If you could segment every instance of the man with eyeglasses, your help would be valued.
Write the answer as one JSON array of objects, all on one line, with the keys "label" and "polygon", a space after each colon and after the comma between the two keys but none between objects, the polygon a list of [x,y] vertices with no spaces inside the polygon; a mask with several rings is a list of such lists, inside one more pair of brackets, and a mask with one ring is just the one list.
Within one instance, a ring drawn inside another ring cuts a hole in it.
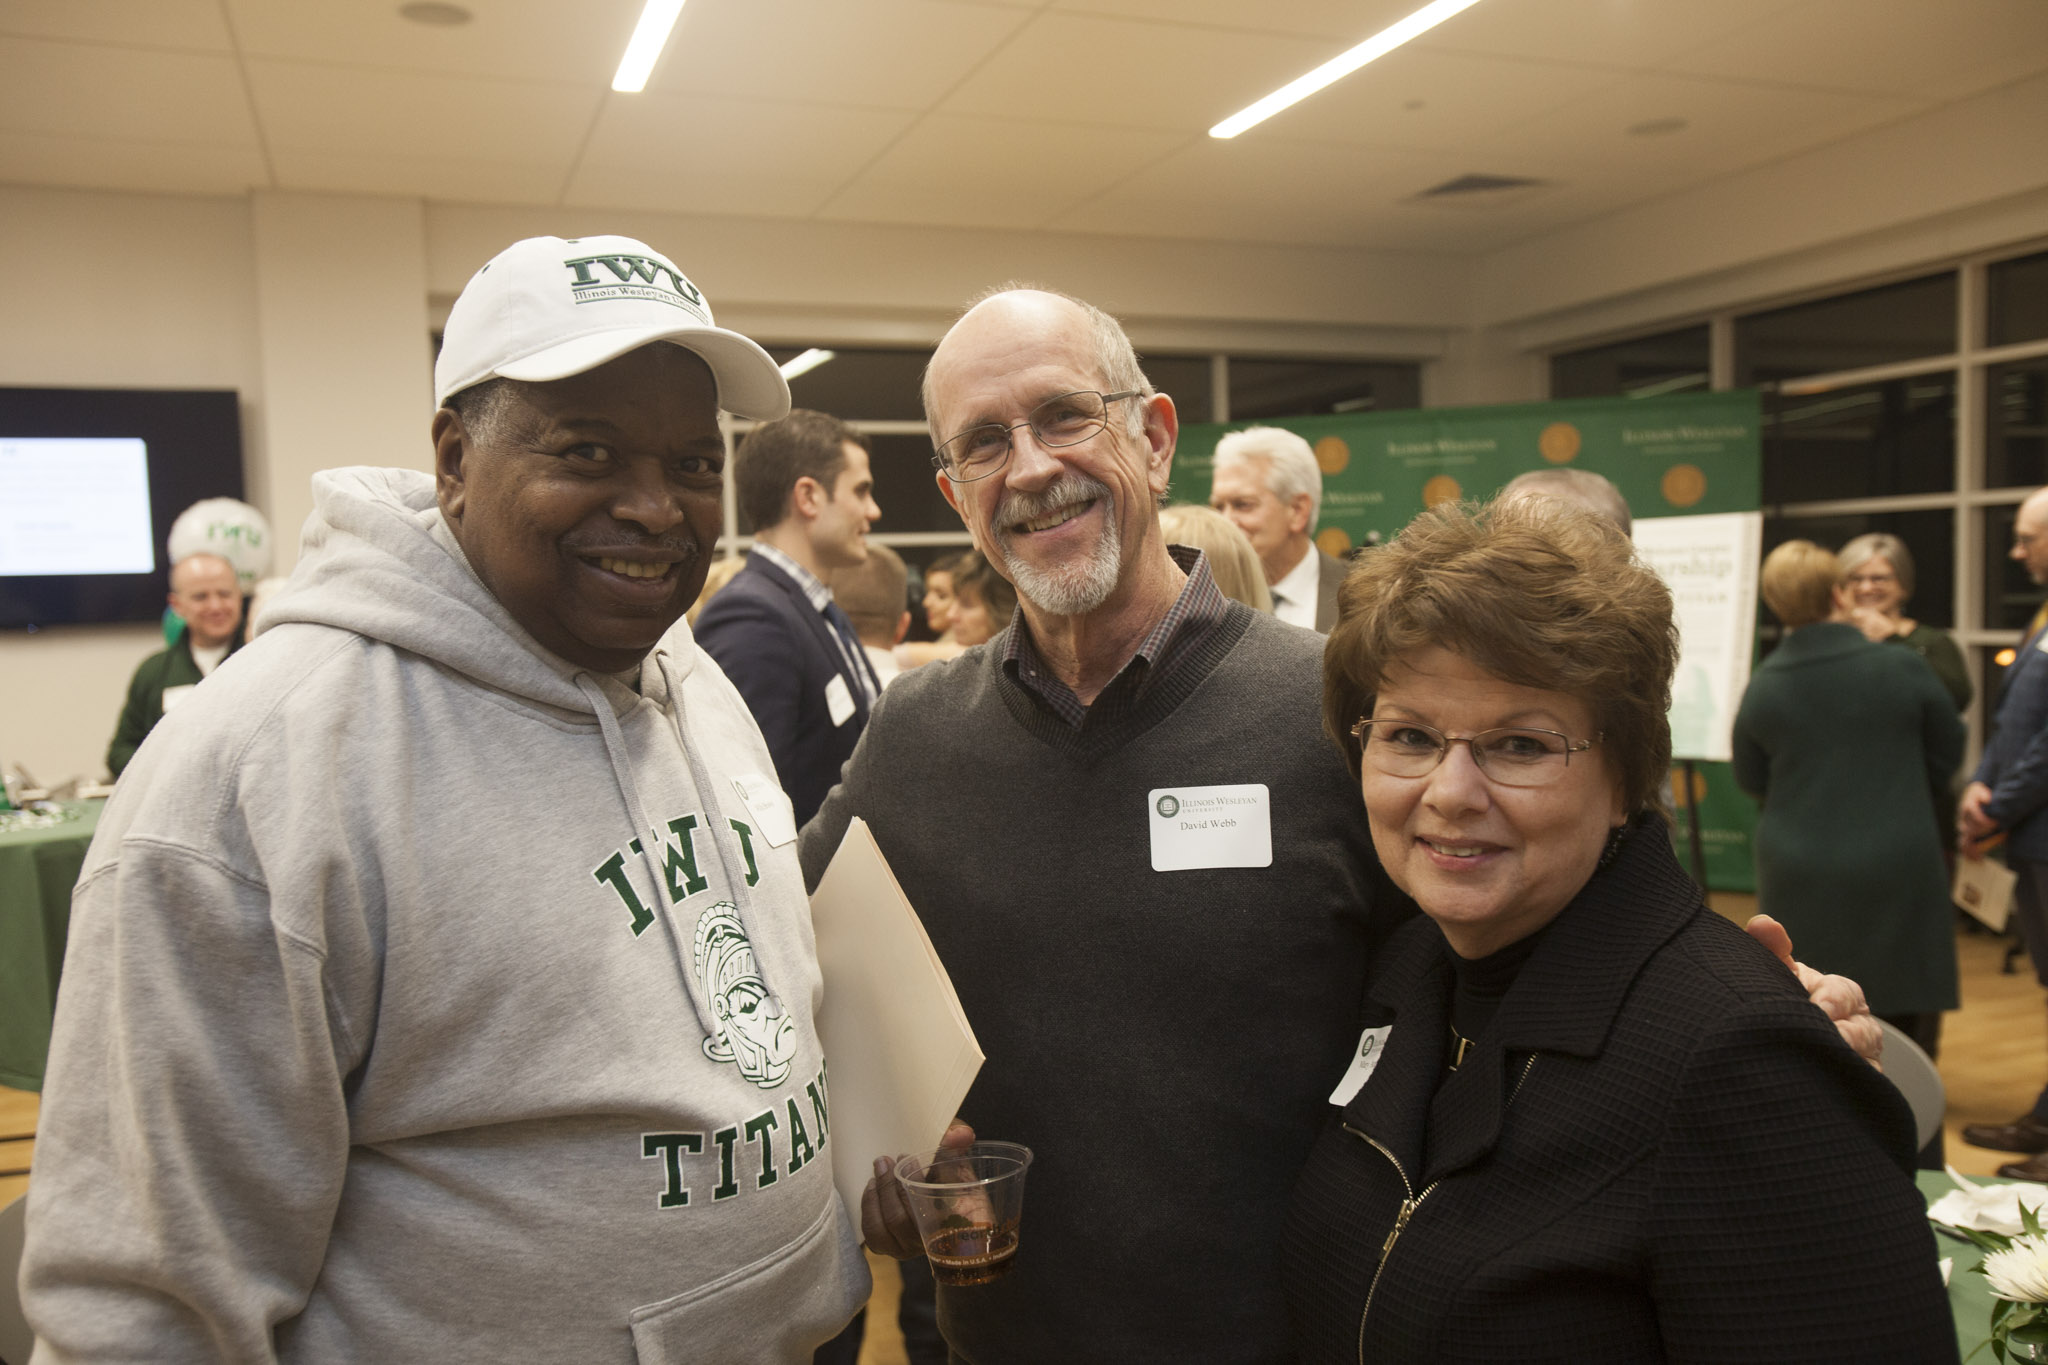
[{"label": "man with eyeglasses", "polygon": [[[866,820],[925,926],[988,1057],[961,1114],[982,1136],[1024,1142],[1036,1153],[1022,1243],[1012,1271],[993,1284],[940,1292],[940,1323],[957,1358],[972,1365],[1128,1360],[1279,1361],[1290,1355],[1277,1256],[1287,1196],[1358,1038],[1368,950],[1412,909],[1380,873],[1346,764],[1320,730],[1320,638],[1223,598],[1199,555],[1166,545],[1157,526],[1178,428],[1173,400],[1152,390],[1117,322],[1079,299],[1015,287],[977,301],[939,344],[923,386],[942,490],[984,552],[1017,585],[1021,605],[1007,632],[963,657],[905,674],[882,698],[840,784],[802,835],[802,864],[814,885],[855,815]],[[885,1181],[876,1181],[865,1226],[876,1249],[915,1255],[884,1223]]]},{"label": "man with eyeglasses", "polygon": [[[2034,620],[2009,669],[1980,762],[1961,796],[1957,820],[1960,852],[1977,859],[2003,836],[2007,864],[2016,876],[2013,909],[2039,981],[2048,987],[2048,628],[2048,606]],[[1965,1125],[1961,1136],[1971,1145],[2027,1154],[2026,1159],[1999,1167],[2000,1175],[2048,1182],[2048,1089],[2044,1089],[2029,1111],[2008,1123]],[[2048,584],[2048,487],[2032,493],[2017,510],[2011,554],[2035,585]]]}]

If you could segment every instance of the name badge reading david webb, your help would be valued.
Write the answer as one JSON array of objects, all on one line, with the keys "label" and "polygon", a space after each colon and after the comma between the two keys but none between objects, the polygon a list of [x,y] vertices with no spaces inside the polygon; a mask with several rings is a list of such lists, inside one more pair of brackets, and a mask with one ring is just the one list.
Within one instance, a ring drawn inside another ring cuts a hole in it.
[{"label": "name badge reading david webb", "polygon": [[1263,783],[1156,789],[1147,794],[1152,869],[1158,871],[1270,866],[1272,862],[1269,790]]}]

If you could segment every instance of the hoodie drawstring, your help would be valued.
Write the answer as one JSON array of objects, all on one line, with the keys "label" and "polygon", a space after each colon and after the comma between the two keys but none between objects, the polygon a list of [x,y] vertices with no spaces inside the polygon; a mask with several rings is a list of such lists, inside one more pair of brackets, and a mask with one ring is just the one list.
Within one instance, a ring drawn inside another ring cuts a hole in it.
[{"label": "hoodie drawstring", "polygon": [[[680,911],[667,890],[666,880],[655,852],[659,832],[649,818],[635,783],[626,745],[610,700],[590,674],[578,672],[574,680],[590,704],[599,725],[614,776],[628,810],[655,897],[663,912],[660,916],[686,989],[706,1038],[718,1036],[716,1020],[693,965],[689,931],[679,923]],[[696,756],[685,743],[684,752],[690,755],[693,780],[701,800],[710,805],[708,787]],[[726,869],[727,859],[720,843],[720,866]],[[727,885],[733,884],[727,867]],[[719,822],[707,819],[707,823],[714,826]]]}]

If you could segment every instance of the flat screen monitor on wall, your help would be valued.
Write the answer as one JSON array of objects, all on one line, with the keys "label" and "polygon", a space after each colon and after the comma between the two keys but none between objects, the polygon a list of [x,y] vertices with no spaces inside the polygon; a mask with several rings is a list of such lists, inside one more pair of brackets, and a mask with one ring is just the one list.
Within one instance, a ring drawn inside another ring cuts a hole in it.
[{"label": "flat screen monitor on wall", "polygon": [[0,388],[0,629],[17,630],[59,625],[154,621],[161,617],[169,584],[165,540],[178,513],[204,497],[243,497],[243,465],[237,393],[230,391]]}]

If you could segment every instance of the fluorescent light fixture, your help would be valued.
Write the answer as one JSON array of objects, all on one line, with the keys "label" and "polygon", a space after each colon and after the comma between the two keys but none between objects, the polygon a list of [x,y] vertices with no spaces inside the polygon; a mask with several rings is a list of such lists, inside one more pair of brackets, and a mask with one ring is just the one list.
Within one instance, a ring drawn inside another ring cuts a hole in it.
[{"label": "fluorescent light fixture", "polygon": [[646,0],[646,4],[612,82],[612,90],[622,93],[637,93],[643,90],[679,16],[685,0]]},{"label": "fluorescent light fixture", "polygon": [[1220,139],[1232,138],[1422,34],[1478,2],[1474,0],[1435,0],[1360,44],[1210,128],[1209,136]]},{"label": "fluorescent light fixture", "polygon": [[826,349],[810,348],[780,366],[780,371],[785,380],[793,379],[821,366],[835,358],[836,352]]}]

